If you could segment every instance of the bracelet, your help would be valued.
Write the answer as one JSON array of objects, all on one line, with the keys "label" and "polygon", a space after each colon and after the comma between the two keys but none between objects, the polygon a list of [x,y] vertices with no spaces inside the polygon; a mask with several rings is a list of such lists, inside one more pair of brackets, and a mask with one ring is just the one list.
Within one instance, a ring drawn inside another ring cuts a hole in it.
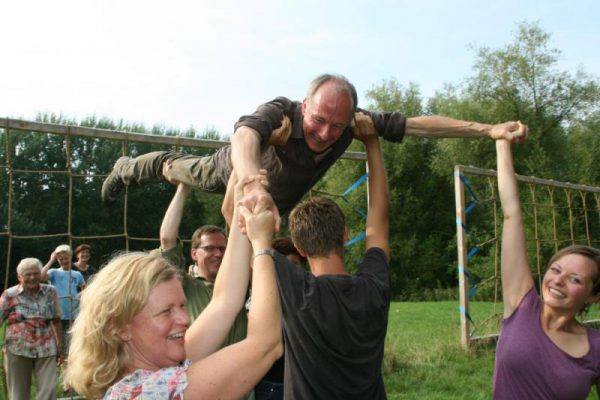
[{"label": "bracelet", "polygon": [[253,257],[254,260],[257,256],[267,255],[275,259],[275,250],[273,249],[264,249],[256,251]]}]

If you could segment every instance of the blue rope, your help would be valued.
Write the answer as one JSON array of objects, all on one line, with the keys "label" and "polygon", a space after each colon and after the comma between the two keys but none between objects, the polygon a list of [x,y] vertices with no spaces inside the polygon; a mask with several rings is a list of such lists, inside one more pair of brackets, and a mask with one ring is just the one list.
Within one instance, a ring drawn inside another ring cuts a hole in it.
[{"label": "blue rope", "polygon": [[[478,198],[473,190],[469,181],[464,175],[455,172],[455,176],[459,176],[465,187],[473,200],[465,210],[465,214],[469,214],[476,206],[478,202]],[[467,295],[469,300],[475,295],[478,289],[478,283],[476,277],[465,270],[463,266],[459,265],[458,268],[459,272],[463,274],[467,277],[471,287]],[[477,243],[476,239],[467,226],[463,221],[457,219],[456,222],[466,232],[469,237],[476,245],[467,253],[467,260],[469,260],[477,253],[480,248]],[[474,322],[462,305],[459,308],[460,312],[472,323],[474,324]]]},{"label": "blue rope", "polygon": [[465,210],[465,213],[468,214],[474,209],[478,202],[479,201],[475,193],[471,187],[469,180],[463,175],[458,173],[459,172],[455,172],[455,176],[458,176],[464,184],[467,190],[471,196],[473,200],[468,206]]},{"label": "blue rope", "polygon": [[468,280],[472,287],[471,288],[467,295],[467,296],[469,300],[474,296],[477,291],[478,287],[478,281],[476,277],[465,270],[463,266],[459,265],[458,267],[459,273],[461,273],[465,275],[468,279]]},{"label": "blue rope", "polygon": [[459,307],[459,312],[467,318],[470,322],[474,324],[474,322],[473,320],[469,314],[464,308],[461,304]]},{"label": "blue rope", "polygon": [[368,172],[367,172],[353,184],[344,191],[340,196],[344,201],[348,204],[360,215],[362,219],[366,219],[366,214],[361,208],[350,203],[346,198],[346,196],[360,185],[365,182],[369,175]]},{"label": "blue rope", "polygon": [[367,172],[346,190],[341,196],[342,197],[346,196],[348,194],[361,184],[367,179],[369,174]]},{"label": "blue rope", "polygon": [[365,238],[366,236],[366,232],[362,232],[362,233],[358,235],[352,239],[348,241],[345,245],[345,247],[347,247],[351,246],[357,242]]},{"label": "blue rope", "polygon": [[471,196],[474,200],[476,202],[478,202],[478,199],[471,187],[469,180],[463,175],[459,175],[460,179],[462,180]]},{"label": "blue rope", "polygon": [[368,216],[366,214],[360,207],[352,205],[345,197],[341,197],[342,199],[343,200],[348,204],[360,215],[361,215],[361,218],[364,219]]}]

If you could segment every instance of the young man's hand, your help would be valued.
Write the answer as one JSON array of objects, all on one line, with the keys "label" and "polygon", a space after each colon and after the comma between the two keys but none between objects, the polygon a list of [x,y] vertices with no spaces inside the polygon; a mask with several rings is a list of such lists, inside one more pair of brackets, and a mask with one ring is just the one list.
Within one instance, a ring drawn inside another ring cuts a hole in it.
[{"label": "young man's hand", "polygon": [[356,112],[350,124],[353,132],[353,137],[363,142],[369,139],[378,137],[378,133],[375,128],[371,117],[361,112]]},{"label": "young man's hand", "polygon": [[492,126],[489,132],[490,138],[496,140],[502,139],[507,140],[513,143],[522,143],[527,139],[528,135],[528,126],[523,124],[519,121],[511,121],[507,122],[498,124]]}]

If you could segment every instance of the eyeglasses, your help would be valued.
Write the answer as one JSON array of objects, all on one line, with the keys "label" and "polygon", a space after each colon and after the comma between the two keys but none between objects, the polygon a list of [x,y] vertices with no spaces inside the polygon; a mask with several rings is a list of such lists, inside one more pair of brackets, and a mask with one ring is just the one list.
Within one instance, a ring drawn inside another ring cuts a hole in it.
[{"label": "eyeglasses", "polygon": [[224,246],[200,246],[197,248],[199,248],[207,252],[213,252],[218,250],[221,252],[225,252],[226,247]]}]

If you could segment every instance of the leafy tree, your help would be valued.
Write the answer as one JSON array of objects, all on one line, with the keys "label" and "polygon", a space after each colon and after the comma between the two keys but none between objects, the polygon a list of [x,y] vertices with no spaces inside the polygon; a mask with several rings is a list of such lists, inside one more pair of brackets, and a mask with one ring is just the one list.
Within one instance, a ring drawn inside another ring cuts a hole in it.
[{"label": "leafy tree", "polygon": [[[93,245],[93,264],[98,266],[105,261],[116,251],[125,249],[126,244],[123,233],[140,240],[130,239],[130,249],[151,249],[158,246],[157,238],[160,224],[167,206],[174,192],[174,188],[166,184],[129,189],[126,209],[121,198],[111,207],[104,207],[100,200],[100,189],[105,176],[110,172],[116,159],[125,153],[133,156],[155,150],[182,150],[172,147],[141,143],[127,143],[107,139],[79,137],[11,130],[9,143],[6,148],[6,133],[1,131],[2,150],[9,148],[13,174],[12,185],[12,206],[10,221],[12,234],[25,237],[45,235],[52,235],[44,239],[17,239],[12,242],[11,251],[10,280],[15,282],[14,268],[20,259],[27,257],[37,257],[46,262],[52,250],[60,243],[68,243],[71,237],[73,247],[85,241]],[[205,223],[223,225],[220,209],[221,196],[194,193],[187,204],[186,216],[182,225],[182,239],[190,239],[191,234],[196,227]],[[44,114],[37,117],[40,122],[142,133],[147,131],[143,125],[133,124],[91,116],[78,123],[61,115]],[[4,195],[0,201],[1,231],[8,225],[8,169],[4,168],[0,177],[0,186]],[[156,125],[150,130],[154,134],[171,136],[204,137],[192,129],[182,132]],[[207,154],[213,150],[195,148],[184,151],[196,154]],[[212,128],[204,135],[211,139],[220,139],[218,132]],[[83,236],[107,236],[101,239],[77,239]],[[7,155],[2,152],[0,166],[5,164]],[[72,196],[68,195],[72,187]]]},{"label": "leafy tree", "polygon": [[[584,118],[597,108],[600,100],[600,88],[598,80],[579,70],[574,74],[558,70],[557,63],[561,53],[550,45],[550,34],[543,32],[536,24],[524,23],[519,24],[513,43],[495,50],[484,47],[477,50],[474,68],[475,74],[467,80],[464,87],[449,86],[439,92],[429,101],[428,108],[431,113],[447,115],[467,120],[494,123],[510,120],[520,120],[530,126],[530,137],[526,144],[516,149],[516,169],[523,174],[552,177],[558,180],[570,180],[569,171],[563,167],[568,160],[566,128],[578,119]],[[485,168],[495,166],[494,147],[484,141],[463,141],[445,141],[436,161],[438,170],[447,169],[451,163],[473,164]]]},{"label": "leafy tree", "polygon": [[[435,288],[443,281],[445,285],[453,281],[453,276],[447,271],[453,255],[444,250],[449,237],[453,237],[453,192],[450,183],[442,176],[435,174],[431,167],[431,160],[435,153],[437,140],[407,137],[401,144],[383,142],[384,156],[390,190],[390,232],[392,255],[392,273],[396,297],[407,299],[421,298],[422,288]],[[418,87],[414,82],[405,87],[392,79],[384,82],[368,91],[367,95],[371,102],[370,109],[385,111],[402,111],[407,117],[425,115],[422,97]]]},{"label": "leafy tree", "polygon": [[[477,50],[474,74],[461,86],[448,85],[428,101],[428,112],[462,119],[491,123],[496,123],[508,120],[520,120],[530,126],[530,137],[524,145],[514,147],[516,169],[518,173],[563,181],[578,182],[594,185],[600,184],[598,179],[597,156],[593,150],[598,148],[597,113],[600,96],[598,80],[580,70],[572,74],[558,69],[557,62],[561,52],[550,45],[550,35],[544,32],[535,24],[520,23],[512,43],[500,49],[481,48]],[[454,164],[474,165],[483,168],[495,168],[495,147],[491,141],[481,140],[439,140],[437,151],[432,161],[433,169],[439,174],[448,173]],[[540,237],[551,238],[553,229],[551,216],[540,214],[538,221],[538,233]],[[559,211],[558,230],[568,231],[568,216],[561,216]],[[525,211],[525,218],[531,218],[525,225],[531,238],[534,234],[533,217]],[[484,253],[479,256],[491,272],[493,255]],[[532,201],[526,187],[522,187],[523,204]],[[537,193],[537,202],[547,202],[548,193]],[[541,250],[545,256],[554,251],[554,245],[547,245]],[[564,205],[567,200],[560,198]]]},{"label": "leafy tree", "polygon": [[[416,82],[403,85],[393,78],[382,81],[366,92],[369,109],[380,111],[401,111],[407,116],[435,114],[485,123],[520,120],[530,126],[530,138],[525,144],[514,148],[516,169],[520,174],[600,186],[600,82],[582,70],[571,73],[557,69],[560,51],[551,46],[550,36],[533,23],[519,23],[513,42],[497,50],[484,47],[475,50],[474,73],[461,84],[447,84],[430,99],[424,99]],[[140,239],[131,243],[131,249],[155,248],[160,222],[174,189],[168,185],[154,185],[128,190],[127,209],[120,199],[111,209],[100,205],[100,189],[105,175],[109,173],[115,160],[124,153],[133,156],[156,150],[183,150],[175,147],[130,142],[125,147],[121,142],[96,138],[82,138],[11,130],[8,146],[6,132],[0,131],[0,233],[10,222],[12,233],[21,236],[70,234],[74,236],[105,235],[104,239],[94,240],[94,261],[106,259],[113,251],[125,248],[124,231]],[[483,168],[495,168],[495,149],[493,141],[457,139],[437,140],[407,138],[400,144],[382,142],[390,189],[390,241],[392,253],[391,265],[395,298],[420,299],[425,290],[456,285],[456,253],[453,170],[455,164],[474,165]],[[344,210],[353,237],[364,231],[364,222],[357,208],[366,210],[366,185],[359,186],[343,200],[338,197],[364,174],[365,168],[362,162],[340,160],[315,188],[337,199]],[[180,236],[188,240],[195,227],[205,223],[224,225],[219,211],[222,197],[194,191],[187,203]],[[150,132],[161,135],[219,139],[219,133],[212,127],[200,133],[192,129],[182,132],[158,125],[148,130],[142,125],[91,116],[80,122],[81,126],[130,132]],[[67,235],[31,240],[13,240],[10,271],[21,257],[35,256],[45,261],[54,246],[69,239]],[[9,187],[6,147],[10,150],[13,172],[13,207],[10,221],[6,219]],[[60,115],[44,114],[36,118],[42,122],[77,125],[76,121]],[[489,249],[483,249],[477,255],[491,274],[496,255]],[[540,211],[540,235],[548,238],[552,229],[551,218]],[[347,262],[351,265],[363,255],[363,243],[348,248]],[[493,218],[474,211],[483,222],[477,234],[493,232]],[[186,153],[205,155],[214,150],[187,147]],[[568,217],[559,211],[558,227],[568,225]],[[362,151],[362,143],[354,142],[349,150]],[[537,201],[545,202],[549,193],[537,193]],[[541,250],[544,255],[553,251],[550,243]],[[74,205],[69,220],[66,209],[70,201]],[[590,198],[588,208],[597,208],[597,200]],[[592,228],[597,230],[600,221],[592,217]],[[0,236],[0,244],[8,243],[6,236]],[[524,203],[530,194],[522,189]],[[73,187],[73,197],[68,196],[68,187]],[[527,210],[524,218],[534,218]],[[22,170],[51,172],[18,172]],[[82,241],[74,238],[73,245]],[[74,175],[65,174],[69,168]]]},{"label": "leafy tree", "polygon": [[600,186],[600,152],[596,151],[600,148],[600,110],[598,110],[586,118],[580,119],[574,123],[570,124],[568,131],[568,145],[567,147],[572,155],[571,162],[567,162],[562,166],[569,171],[568,174],[572,178],[573,182],[585,183],[591,185]]}]

